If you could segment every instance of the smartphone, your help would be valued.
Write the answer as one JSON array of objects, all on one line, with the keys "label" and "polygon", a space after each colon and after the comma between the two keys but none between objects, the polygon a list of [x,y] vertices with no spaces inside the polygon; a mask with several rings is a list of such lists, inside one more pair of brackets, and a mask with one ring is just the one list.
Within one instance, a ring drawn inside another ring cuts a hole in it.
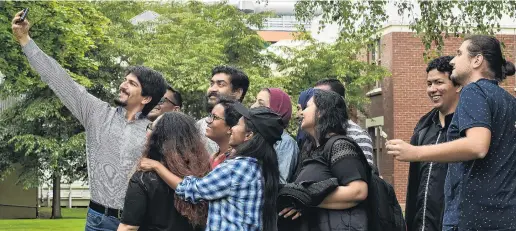
[{"label": "smartphone", "polygon": [[380,133],[381,137],[382,137],[386,140],[387,140],[388,136],[384,131],[381,131],[381,135]]},{"label": "smartphone", "polygon": [[23,11],[23,12],[20,19],[17,21],[19,23],[24,21],[29,11],[29,8],[25,8]]}]

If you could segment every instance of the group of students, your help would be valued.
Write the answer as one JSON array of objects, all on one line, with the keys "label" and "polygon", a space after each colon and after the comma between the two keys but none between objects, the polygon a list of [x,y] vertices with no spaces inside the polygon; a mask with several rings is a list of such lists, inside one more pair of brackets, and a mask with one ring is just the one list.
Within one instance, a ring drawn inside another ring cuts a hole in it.
[{"label": "group of students", "polygon": [[[336,79],[325,79],[301,93],[298,103],[299,132],[295,140],[285,130],[292,116],[292,105],[289,95],[277,88],[265,88],[258,93],[256,102],[248,109],[242,103],[250,83],[245,73],[235,68],[223,66],[213,68],[206,97],[208,116],[196,122],[193,118],[180,112],[182,105],[181,95],[168,85],[160,73],[142,66],[129,68],[113,107],[90,94],[81,86],[53,59],[44,53],[28,35],[28,21],[17,22],[21,12],[13,19],[12,30],[31,66],[86,129],[87,158],[91,197],[85,230],[322,230],[373,230],[375,209],[368,203],[370,188],[371,173],[378,174],[373,163],[372,142],[366,131],[349,119],[343,85]],[[427,70],[428,95],[436,107],[418,123],[410,145],[399,139],[386,142],[387,153],[402,161],[411,161],[406,213],[408,230],[515,230],[516,226],[513,220],[516,210],[515,154],[516,150],[516,112],[514,97],[498,86],[499,82],[514,73],[514,66],[503,59],[499,42],[491,36],[474,36],[465,40],[455,57],[441,57],[431,62]],[[333,140],[337,136],[350,137]],[[332,139],[331,148],[325,146]],[[440,162],[453,162],[446,165]]]}]

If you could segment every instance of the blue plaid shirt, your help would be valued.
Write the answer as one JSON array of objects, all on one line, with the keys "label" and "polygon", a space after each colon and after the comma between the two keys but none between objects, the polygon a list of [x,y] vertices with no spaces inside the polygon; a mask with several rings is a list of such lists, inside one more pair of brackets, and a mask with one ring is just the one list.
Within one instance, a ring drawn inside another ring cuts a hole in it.
[{"label": "blue plaid shirt", "polygon": [[237,158],[227,160],[220,164],[207,175],[202,178],[198,178],[190,176],[185,177],[176,189],[175,194],[189,202],[194,203],[205,200],[209,202],[208,222],[205,231],[262,231],[263,183],[263,178],[260,165],[256,159],[251,157],[235,157]]}]

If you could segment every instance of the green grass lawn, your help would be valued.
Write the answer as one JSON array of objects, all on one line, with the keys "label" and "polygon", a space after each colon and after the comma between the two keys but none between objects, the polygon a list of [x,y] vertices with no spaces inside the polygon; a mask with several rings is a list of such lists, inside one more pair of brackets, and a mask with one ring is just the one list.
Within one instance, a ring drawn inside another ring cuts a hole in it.
[{"label": "green grass lawn", "polygon": [[70,209],[66,208],[62,208],[62,219],[49,219],[51,212],[51,208],[44,207],[40,209],[40,219],[14,219],[0,220],[0,230],[4,231],[41,231],[45,230],[58,231],[67,231],[84,230],[85,222],[86,220],[87,208],[74,208]]}]

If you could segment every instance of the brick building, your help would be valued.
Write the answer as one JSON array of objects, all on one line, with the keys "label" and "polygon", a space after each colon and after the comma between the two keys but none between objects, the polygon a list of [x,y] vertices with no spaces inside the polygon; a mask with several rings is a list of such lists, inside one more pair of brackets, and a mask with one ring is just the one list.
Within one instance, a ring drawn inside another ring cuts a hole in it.
[{"label": "brick building", "polygon": [[[394,138],[410,141],[415,126],[419,119],[432,108],[426,92],[426,65],[423,58],[424,47],[420,39],[416,37],[406,26],[386,26],[383,31],[381,38],[369,55],[369,60],[377,63],[388,69],[392,75],[377,84],[376,88],[368,93],[371,101],[370,111],[365,123],[374,142],[376,159],[382,176],[394,186],[400,203],[405,204],[405,198],[409,164],[393,160],[391,156],[387,156],[384,146],[385,140],[378,135],[382,130],[386,132],[389,140]],[[516,29],[503,29],[497,38],[505,44],[505,58],[513,63],[516,52]],[[462,38],[450,38],[445,40],[444,55],[454,55],[462,42]],[[508,77],[501,85],[515,96],[515,76]]]}]

